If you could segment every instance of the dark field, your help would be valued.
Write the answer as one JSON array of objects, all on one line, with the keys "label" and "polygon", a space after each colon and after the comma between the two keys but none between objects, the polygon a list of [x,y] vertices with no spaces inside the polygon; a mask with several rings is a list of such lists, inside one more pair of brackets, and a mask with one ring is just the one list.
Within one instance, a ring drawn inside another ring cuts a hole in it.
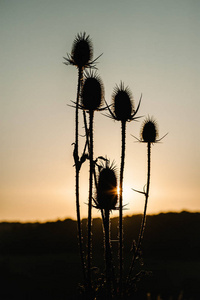
[{"label": "dark field", "polygon": [[[52,222],[41,224],[0,223],[0,260],[1,280],[0,299],[56,299],[78,299],[77,284],[82,282],[82,275],[80,269],[80,261],[78,251],[76,233],[76,222],[71,220]],[[136,272],[140,269],[152,272],[138,283],[138,289],[134,299],[200,299],[200,214],[183,212],[179,214],[172,213],[147,216],[147,224],[143,244],[143,266],[136,265]],[[132,240],[137,238],[140,226],[141,215],[124,218],[125,245],[124,249],[125,267],[126,272],[131,259],[131,248]],[[102,225],[100,219],[94,219],[93,224],[93,265],[99,273],[104,270]],[[112,240],[117,238],[117,219],[112,219]],[[113,251],[117,251],[117,243],[113,242]],[[83,220],[84,234],[86,227],[86,220]]]}]

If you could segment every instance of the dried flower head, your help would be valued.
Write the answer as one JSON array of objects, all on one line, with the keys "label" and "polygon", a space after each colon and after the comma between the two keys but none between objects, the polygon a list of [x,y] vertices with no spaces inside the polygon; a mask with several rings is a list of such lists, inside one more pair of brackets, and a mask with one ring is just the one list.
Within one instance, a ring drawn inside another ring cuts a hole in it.
[{"label": "dried flower head", "polygon": [[150,143],[155,143],[157,140],[158,135],[158,131],[157,124],[155,120],[151,118],[147,118],[144,122],[142,126],[141,133],[141,139],[143,142]]},{"label": "dried flower head", "polygon": [[96,200],[97,208],[110,210],[114,209],[117,203],[118,194],[117,191],[117,179],[115,167],[113,165],[109,166],[109,163],[106,163],[106,166],[103,167],[100,172],[99,175],[97,187],[97,196]]},{"label": "dried flower head", "polygon": [[82,96],[81,100],[83,108],[87,110],[92,111],[96,110],[100,108],[103,102],[104,94],[104,89],[103,84],[101,78],[95,73],[97,72],[88,72],[90,73],[86,73],[86,74],[83,85],[82,92]]},{"label": "dried flower head", "polygon": [[64,64],[69,64],[77,66],[79,68],[84,68],[90,66],[91,63],[92,65],[93,51],[93,47],[92,42],[88,34],[87,37],[85,32],[83,33],[77,34],[77,36],[76,36],[72,46],[71,54],[70,55],[69,53],[67,58],[64,57],[64,58],[67,62]]},{"label": "dried flower head", "polygon": [[117,84],[112,95],[112,99],[113,105],[112,110],[113,114],[117,120],[124,121],[129,121],[132,119],[132,115],[134,111],[134,106],[132,93],[128,87],[124,88],[124,83],[123,85],[122,81],[118,87]]}]

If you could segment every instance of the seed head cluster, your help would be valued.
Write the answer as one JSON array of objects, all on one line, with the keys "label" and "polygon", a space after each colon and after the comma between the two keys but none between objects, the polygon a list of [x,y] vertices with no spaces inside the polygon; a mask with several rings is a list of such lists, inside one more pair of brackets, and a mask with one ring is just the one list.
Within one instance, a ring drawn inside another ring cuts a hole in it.
[{"label": "seed head cluster", "polygon": [[113,113],[116,119],[122,121],[130,121],[132,118],[132,114],[134,110],[134,106],[132,93],[128,87],[124,88],[124,84],[121,82],[119,86],[116,86],[112,95],[113,109]]},{"label": "seed head cluster", "polygon": [[93,47],[91,39],[88,34],[88,36],[87,37],[85,31],[84,33],[80,33],[76,36],[72,46],[71,54],[70,55],[69,53],[67,58],[65,58],[67,62],[66,64],[69,64],[74,65],[81,69],[82,69],[89,66],[92,61],[93,55]]},{"label": "seed head cluster", "polygon": [[82,98],[81,100],[83,108],[87,110],[92,111],[96,110],[100,108],[102,104],[104,95],[104,89],[102,81],[100,77],[94,73],[89,73],[91,74],[86,74],[86,76],[83,84],[82,93]]},{"label": "seed head cluster", "polygon": [[97,190],[97,203],[99,208],[104,209],[110,210],[114,209],[117,203],[118,194],[117,193],[117,179],[115,169],[114,167],[107,166],[103,168],[102,168],[100,172],[98,181]]},{"label": "seed head cluster", "polygon": [[141,139],[143,142],[150,143],[155,143],[157,139],[158,135],[158,130],[157,125],[155,120],[149,118],[144,121],[141,131]]}]

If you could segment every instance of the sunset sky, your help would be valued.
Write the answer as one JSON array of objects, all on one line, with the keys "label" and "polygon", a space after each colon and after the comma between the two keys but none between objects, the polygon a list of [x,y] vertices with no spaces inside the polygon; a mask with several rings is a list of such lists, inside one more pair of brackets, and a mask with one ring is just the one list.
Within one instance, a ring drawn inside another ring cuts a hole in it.
[{"label": "sunset sky", "polygon": [[[161,143],[155,144],[152,148],[152,170],[148,214],[171,211],[200,211],[200,38],[199,34],[200,22],[200,0],[194,0],[123,0],[104,0],[98,1],[84,0],[0,0],[0,7],[0,149],[0,221],[42,221],[70,218],[75,218],[76,213],[75,202],[75,173],[72,156],[75,124],[74,109],[68,105],[76,99],[77,77],[77,68],[63,64],[63,57],[70,53],[73,41],[77,33],[85,31],[92,39],[94,50],[94,58],[103,53],[97,66],[105,88],[105,98],[110,104],[113,88],[122,81],[132,91],[136,107],[142,92],[143,97],[139,115],[144,116],[139,122],[127,123],[127,135],[124,183],[124,204],[127,204],[125,214],[130,215],[143,212],[144,195],[133,192],[132,188],[142,190],[146,182],[147,164],[146,144],[138,143],[131,135],[139,137],[141,125],[145,116],[153,116],[157,121],[159,128],[159,138],[168,133]],[[94,148],[94,156],[103,155],[116,162],[119,174],[121,136],[120,123],[107,118],[98,111],[95,115]],[[81,173],[81,217],[87,217],[88,182],[88,163],[85,163]],[[101,214],[94,209],[93,216],[97,218]]]}]

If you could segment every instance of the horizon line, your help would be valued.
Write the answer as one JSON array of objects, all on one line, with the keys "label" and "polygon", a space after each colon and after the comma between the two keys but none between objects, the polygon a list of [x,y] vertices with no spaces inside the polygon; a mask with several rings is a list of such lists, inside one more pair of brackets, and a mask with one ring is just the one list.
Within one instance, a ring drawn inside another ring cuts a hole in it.
[{"label": "horizon line", "polygon": [[[49,219],[41,221],[37,220],[37,219],[33,221],[27,220],[28,221],[10,220],[0,220],[0,224],[5,223],[12,223],[29,224],[37,224],[37,223],[41,224],[50,223],[63,222],[67,220],[71,220],[72,221],[77,222],[77,220],[69,217],[65,217],[67,218],[60,219],[58,218],[54,220],[49,220]],[[162,214],[174,214],[189,213],[193,214],[198,213],[196,214],[200,213],[200,211],[194,211],[183,209],[184,210],[174,211],[167,211],[163,212],[163,211],[156,213],[151,213],[147,214],[147,218],[149,216],[154,216]],[[124,218],[129,217],[141,215],[143,215],[143,213],[137,213],[129,215],[124,215]],[[81,219],[82,220],[80,221],[87,220],[87,217],[85,217]],[[101,219],[101,217],[95,217],[92,219]],[[118,216],[113,216],[115,217],[111,217],[111,219],[118,218]]]}]

